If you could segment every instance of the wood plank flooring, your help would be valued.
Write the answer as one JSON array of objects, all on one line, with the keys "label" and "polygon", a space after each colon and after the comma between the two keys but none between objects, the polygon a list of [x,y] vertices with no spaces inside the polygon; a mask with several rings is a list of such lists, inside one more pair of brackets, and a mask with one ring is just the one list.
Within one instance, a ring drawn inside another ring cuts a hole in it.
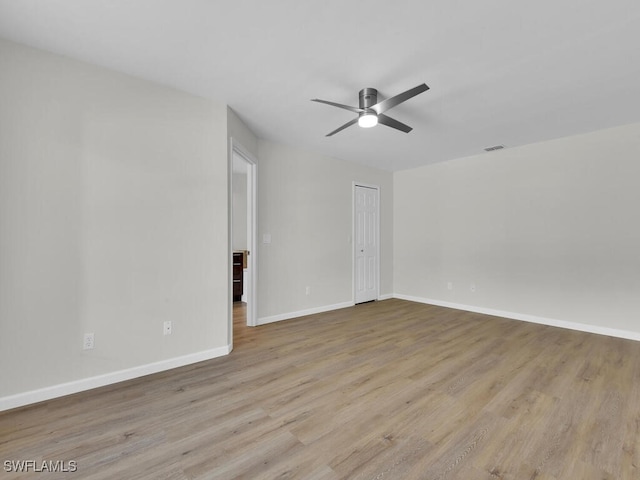
[{"label": "wood plank flooring", "polygon": [[[0,477],[10,479],[47,478],[102,479],[289,479],[322,480],[345,479],[457,479],[570,480],[640,479],[640,343],[393,299],[253,328],[244,327],[242,316],[236,320],[234,350],[229,356],[0,414]],[[77,473],[12,473],[2,470],[5,460],[77,461]]]}]

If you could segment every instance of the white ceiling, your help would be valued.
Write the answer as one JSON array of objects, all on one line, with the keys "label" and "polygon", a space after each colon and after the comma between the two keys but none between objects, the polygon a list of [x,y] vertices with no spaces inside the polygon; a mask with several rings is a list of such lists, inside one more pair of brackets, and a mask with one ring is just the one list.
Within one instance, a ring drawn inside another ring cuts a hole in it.
[{"label": "white ceiling", "polygon": [[[228,104],[258,136],[323,154],[393,171],[480,153],[486,147],[502,143],[509,147],[640,121],[640,1],[634,0],[539,0],[533,3],[515,0],[271,0],[0,0],[0,36],[9,39],[146,78]],[[383,126],[363,130],[355,125],[327,139],[326,134],[354,117],[350,112],[310,101],[314,97],[357,106],[359,89],[376,87],[383,99],[425,82],[431,89],[386,113],[415,128],[409,135]]]}]

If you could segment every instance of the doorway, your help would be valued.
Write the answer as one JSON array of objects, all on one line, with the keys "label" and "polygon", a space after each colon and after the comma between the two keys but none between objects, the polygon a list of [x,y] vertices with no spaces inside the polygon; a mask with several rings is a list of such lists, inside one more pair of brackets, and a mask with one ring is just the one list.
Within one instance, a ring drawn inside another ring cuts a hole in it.
[{"label": "doorway", "polygon": [[353,197],[354,201],[353,227],[354,265],[354,304],[377,300],[379,296],[379,266],[380,250],[379,235],[380,201],[379,187],[354,183]]},{"label": "doorway", "polygon": [[256,175],[257,167],[255,158],[244,149],[238,142],[231,139],[231,234],[231,255],[233,259],[232,272],[230,283],[233,301],[230,330],[231,343],[233,346],[233,325],[239,320],[247,326],[253,326],[257,325],[256,316],[256,300],[257,270],[255,233],[256,229]]}]

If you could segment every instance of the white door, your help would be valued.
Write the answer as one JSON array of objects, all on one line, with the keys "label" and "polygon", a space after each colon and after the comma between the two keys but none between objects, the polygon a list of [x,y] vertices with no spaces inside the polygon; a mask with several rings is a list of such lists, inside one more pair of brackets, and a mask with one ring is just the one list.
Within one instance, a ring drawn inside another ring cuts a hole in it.
[{"label": "white door", "polygon": [[379,288],[379,192],[377,187],[370,187],[355,185],[354,190],[354,255],[355,263],[354,270],[355,304],[377,300]]}]

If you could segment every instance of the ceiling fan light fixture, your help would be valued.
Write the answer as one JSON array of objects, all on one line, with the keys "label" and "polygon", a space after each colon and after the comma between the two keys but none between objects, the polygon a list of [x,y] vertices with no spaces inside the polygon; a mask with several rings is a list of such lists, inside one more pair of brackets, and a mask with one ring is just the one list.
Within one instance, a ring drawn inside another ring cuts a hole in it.
[{"label": "ceiling fan light fixture", "polygon": [[378,123],[378,119],[377,115],[373,112],[364,112],[359,115],[358,121],[358,125],[363,128],[370,128],[376,126]]}]

